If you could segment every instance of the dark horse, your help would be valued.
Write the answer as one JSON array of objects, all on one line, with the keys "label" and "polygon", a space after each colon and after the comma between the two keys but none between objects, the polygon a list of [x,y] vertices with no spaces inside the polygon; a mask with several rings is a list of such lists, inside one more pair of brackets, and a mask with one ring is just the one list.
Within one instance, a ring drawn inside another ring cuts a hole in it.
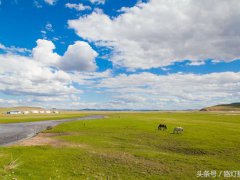
[{"label": "dark horse", "polygon": [[159,124],[158,129],[159,130],[166,130],[167,128],[168,127],[164,124]]}]

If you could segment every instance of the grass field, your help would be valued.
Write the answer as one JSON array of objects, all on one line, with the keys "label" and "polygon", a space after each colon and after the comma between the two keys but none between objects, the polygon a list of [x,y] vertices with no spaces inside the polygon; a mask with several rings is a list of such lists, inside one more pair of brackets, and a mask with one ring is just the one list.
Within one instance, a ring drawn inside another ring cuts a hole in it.
[{"label": "grass field", "polygon": [[[69,146],[37,146],[27,147],[17,146],[0,148],[0,178],[6,179],[99,179],[197,179],[197,172],[206,170],[210,171],[215,170],[218,172],[228,170],[240,170],[240,115],[221,113],[200,113],[196,112],[190,113],[164,113],[149,112],[145,113],[108,113],[106,119],[65,123],[45,132],[59,134],[59,136],[52,137],[62,142],[68,142]],[[172,134],[172,129],[177,126],[184,127],[184,134]],[[168,131],[158,131],[157,127],[159,123],[165,123],[168,127]],[[30,121],[31,118],[24,118],[22,115],[17,121]],[[80,115],[71,113],[69,117]],[[1,116],[0,121],[6,123],[8,119],[1,120]],[[66,114],[58,116],[69,116]]]}]

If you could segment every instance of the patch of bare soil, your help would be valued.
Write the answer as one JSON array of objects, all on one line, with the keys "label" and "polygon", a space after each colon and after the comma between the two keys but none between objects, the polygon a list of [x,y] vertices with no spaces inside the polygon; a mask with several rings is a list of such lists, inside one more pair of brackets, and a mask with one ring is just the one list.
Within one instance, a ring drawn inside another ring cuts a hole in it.
[{"label": "patch of bare soil", "polygon": [[46,145],[56,147],[61,147],[65,146],[70,147],[85,147],[85,145],[72,143],[61,140],[54,138],[54,137],[66,135],[69,135],[69,133],[40,133],[32,138],[26,139],[15,144],[12,146],[42,146]]}]

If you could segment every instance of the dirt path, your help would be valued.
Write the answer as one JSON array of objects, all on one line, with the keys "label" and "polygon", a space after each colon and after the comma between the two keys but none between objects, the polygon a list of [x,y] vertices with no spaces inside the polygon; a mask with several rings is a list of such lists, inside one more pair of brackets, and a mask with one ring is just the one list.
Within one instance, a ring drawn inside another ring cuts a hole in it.
[{"label": "dirt path", "polygon": [[78,118],[65,119],[57,120],[49,120],[34,122],[16,123],[4,124],[0,124],[0,146],[10,145],[11,144],[16,143],[25,139],[31,138],[40,132],[44,130],[49,126],[53,127],[57,125],[62,123],[67,122],[82,120],[101,119],[105,117],[102,115],[97,115],[95,116],[90,116]]},{"label": "dirt path", "polygon": [[70,147],[80,147],[82,148],[86,146],[87,145],[77,144],[76,144],[68,142],[54,138],[55,137],[61,136],[64,135],[68,135],[68,133],[40,133],[35,136],[31,138],[25,139],[13,144],[13,145],[10,146],[41,146],[46,145],[54,147],[61,147],[65,146]]}]

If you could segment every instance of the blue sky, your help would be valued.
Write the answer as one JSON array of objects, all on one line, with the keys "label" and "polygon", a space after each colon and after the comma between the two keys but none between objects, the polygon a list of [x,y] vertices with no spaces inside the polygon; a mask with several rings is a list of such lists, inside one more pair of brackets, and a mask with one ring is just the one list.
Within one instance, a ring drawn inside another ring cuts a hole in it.
[{"label": "blue sky", "polygon": [[150,0],[151,1],[87,0],[1,0],[0,7],[0,106],[18,106],[22,105],[79,109],[83,108],[136,109],[192,109],[222,103],[238,102],[240,95],[240,74],[239,70],[240,64],[240,14],[238,10],[239,4],[237,0],[227,1],[206,1],[198,2],[191,0],[180,2],[176,1]]}]

